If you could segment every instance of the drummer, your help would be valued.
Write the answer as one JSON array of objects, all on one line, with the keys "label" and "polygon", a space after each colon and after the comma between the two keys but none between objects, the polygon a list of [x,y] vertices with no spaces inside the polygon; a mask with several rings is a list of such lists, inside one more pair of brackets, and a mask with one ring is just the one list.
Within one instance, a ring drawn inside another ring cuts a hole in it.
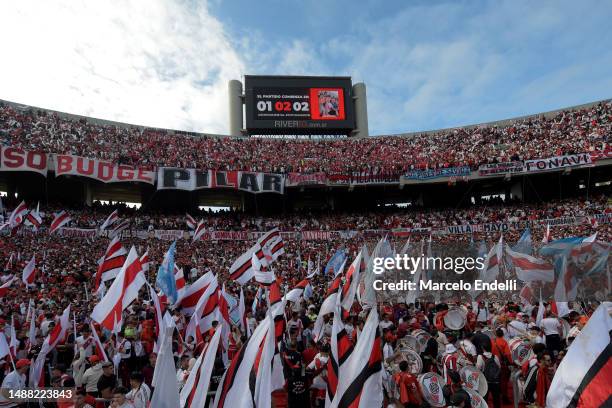
[{"label": "drummer", "polygon": [[507,326],[508,334],[508,338],[512,338],[516,337],[525,336],[527,333],[527,329],[529,321],[529,315],[522,313],[518,313],[516,319],[509,322]]},{"label": "drummer", "polygon": [[416,377],[411,373],[409,371],[409,363],[406,361],[401,361],[399,365],[400,371],[394,374],[393,379],[397,386],[399,391],[399,401],[404,408],[419,408],[422,404],[422,397],[418,385]]}]

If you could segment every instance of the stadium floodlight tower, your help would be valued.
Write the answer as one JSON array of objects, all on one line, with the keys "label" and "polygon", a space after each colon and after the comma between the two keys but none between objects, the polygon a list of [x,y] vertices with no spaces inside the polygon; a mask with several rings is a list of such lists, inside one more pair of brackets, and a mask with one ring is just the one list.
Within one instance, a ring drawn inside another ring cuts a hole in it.
[{"label": "stadium floodlight tower", "polygon": [[368,127],[366,87],[364,83],[357,83],[353,85],[350,77],[274,76],[258,76],[246,75],[243,83],[238,80],[230,80],[228,84],[229,118],[229,127],[231,136],[272,135],[340,135],[366,138],[369,134]]}]

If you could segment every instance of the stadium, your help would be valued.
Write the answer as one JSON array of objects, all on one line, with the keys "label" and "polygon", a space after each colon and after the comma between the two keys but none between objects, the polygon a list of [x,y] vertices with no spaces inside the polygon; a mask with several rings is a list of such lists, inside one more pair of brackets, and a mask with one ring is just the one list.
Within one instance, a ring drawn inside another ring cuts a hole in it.
[{"label": "stadium", "polygon": [[228,130],[225,135],[118,122],[0,99],[0,407],[150,408],[227,407],[363,407],[607,407],[611,405],[612,276],[609,254],[612,235],[612,147],[612,98],[484,123],[428,131],[370,135],[366,85],[347,76],[248,75],[227,82]]}]

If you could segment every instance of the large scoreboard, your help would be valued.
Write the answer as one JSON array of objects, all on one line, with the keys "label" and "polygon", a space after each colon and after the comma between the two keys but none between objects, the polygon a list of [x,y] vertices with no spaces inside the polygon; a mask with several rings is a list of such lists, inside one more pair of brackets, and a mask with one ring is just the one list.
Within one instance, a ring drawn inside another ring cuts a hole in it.
[{"label": "large scoreboard", "polygon": [[355,127],[355,119],[353,101],[353,89],[350,77],[306,77],[284,76],[245,76],[245,105],[246,129],[249,134],[299,134],[304,133],[337,134],[350,133]]}]

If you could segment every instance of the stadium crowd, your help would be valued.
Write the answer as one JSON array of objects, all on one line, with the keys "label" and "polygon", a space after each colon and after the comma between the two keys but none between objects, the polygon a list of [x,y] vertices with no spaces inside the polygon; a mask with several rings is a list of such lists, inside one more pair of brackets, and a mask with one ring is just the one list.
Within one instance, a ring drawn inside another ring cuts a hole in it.
[{"label": "stadium crowd", "polygon": [[328,176],[357,174],[361,173],[396,179],[407,170],[415,169],[469,166],[475,169],[481,164],[552,157],[566,154],[589,153],[595,154],[606,151],[612,129],[612,102],[608,101],[588,108],[561,111],[552,117],[539,116],[520,119],[503,126],[481,126],[402,136],[384,136],[367,138],[311,141],[199,136],[191,136],[170,131],[130,126],[119,126],[95,123],[83,118],[77,120],[35,108],[23,109],[0,102],[0,144],[36,151],[61,154],[70,154],[142,166],[171,166],[188,168],[277,172],[325,172]]},{"label": "stadium crowd", "polygon": [[[3,264],[2,284],[20,274],[29,259],[35,254],[39,271],[33,288],[27,289],[19,280],[0,297],[0,329],[11,343],[11,326],[15,329],[17,344],[12,364],[10,357],[4,356],[0,374],[3,389],[24,385],[32,360],[68,305],[72,308],[77,333],[70,327],[67,339],[48,355],[44,369],[45,385],[78,387],[77,408],[99,407],[146,408],[151,399],[153,374],[156,362],[154,306],[146,290],[123,312],[124,321],[121,333],[113,333],[94,324],[109,361],[101,361],[92,339],[90,316],[97,299],[92,287],[98,264],[109,242],[105,237],[79,238],[48,234],[44,228],[35,233],[24,225],[19,230],[0,239],[0,260]],[[543,408],[550,381],[572,339],[576,337],[598,303],[573,304],[573,311],[562,318],[572,329],[564,336],[552,302],[548,305],[545,318],[537,325],[537,307],[517,299],[488,298],[486,302],[474,303],[458,298],[444,301],[421,300],[415,304],[381,302],[378,306],[382,338],[381,349],[385,369],[385,401],[398,407],[428,406],[427,398],[407,364],[394,362],[402,355],[404,335],[423,329],[432,337],[419,353],[424,372],[437,372],[443,379],[447,406],[475,406],[459,373],[461,365],[476,366],[486,378],[490,404],[496,407],[521,400]],[[333,277],[322,270],[339,247],[344,247],[351,261],[365,243],[371,251],[382,234],[368,236],[364,230],[388,230],[399,227],[424,227],[593,215],[612,211],[605,196],[588,199],[575,199],[532,205],[500,205],[478,206],[455,211],[407,209],[363,214],[308,214],[277,217],[255,217],[232,212],[217,214],[193,214],[214,229],[264,231],[277,226],[283,231],[328,230],[355,230],[361,232],[351,237],[322,240],[285,239],[283,253],[273,265],[284,293],[296,286],[311,270],[320,269],[310,280],[311,293],[297,302],[288,304],[285,311],[286,329],[280,348],[286,382],[283,393],[275,399],[275,406],[324,407],[332,320],[331,315],[324,316],[324,337],[314,339],[314,324]],[[229,278],[228,270],[232,264],[252,243],[247,241],[204,241],[178,240],[175,263],[184,269],[187,282],[192,283],[208,271],[214,271],[224,285],[229,298],[238,299],[240,286]],[[178,384],[183,387],[200,350],[211,338],[213,331],[204,332],[201,343],[186,335],[188,319],[179,309],[168,308],[178,329],[172,338]],[[121,208],[120,218],[129,220],[132,229],[185,229],[185,215],[153,214]],[[152,263],[147,274],[151,284],[170,242],[158,239],[122,237],[121,243],[127,250],[133,245],[141,255],[147,251]],[[265,318],[267,309],[257,283],[252,281],[244,286],[247,323],[253,329]],[[552,239],[597,233],[600,240],[609,242],[612,232],[609,223],[584,224],[551,228]],[[114,208],[97,206],[91,209],[67,209],[75,221],[70,226],[94,228],[101,224]],[[356,300],[344,323],[349,340],[354,343],[363,329],[367,314]],[[450,330],[441,318],[456,301],[465,308],[466,324],[459,330]],[[522,364],[517,364],[507,344],[517,337],[525,339],[534,353]],[[492,244],[500,237],[498,233],[433,236],[434,241],[485,240]],[[247,338],[246,334],[232,324],[228,354],[230,360]],[[215,390],[224,371],[224,360],[218,357],[213,372],[211,390]],[[30,342],[29,299],[35,302],[35,341]],[[44,224],[48,225],[59,207],[42,208]],[[546,230],[542,225],[533,229],[533,243],[539,243]],[[390,242],[398,251],[405,242],[406,238],[389,235]],[[470,340],[476,351],[462,356],[463,340]],[[522,231],[511,231],[504,236],[508,242],[515,242]],[[416,241],[428,238],[429,233],[413,236]],[[16,202],[4,199],[9,212]],[[601,286],[601,282],[585,281],[585,285]],[[11,406],[0,395],[0,406]]]}]

